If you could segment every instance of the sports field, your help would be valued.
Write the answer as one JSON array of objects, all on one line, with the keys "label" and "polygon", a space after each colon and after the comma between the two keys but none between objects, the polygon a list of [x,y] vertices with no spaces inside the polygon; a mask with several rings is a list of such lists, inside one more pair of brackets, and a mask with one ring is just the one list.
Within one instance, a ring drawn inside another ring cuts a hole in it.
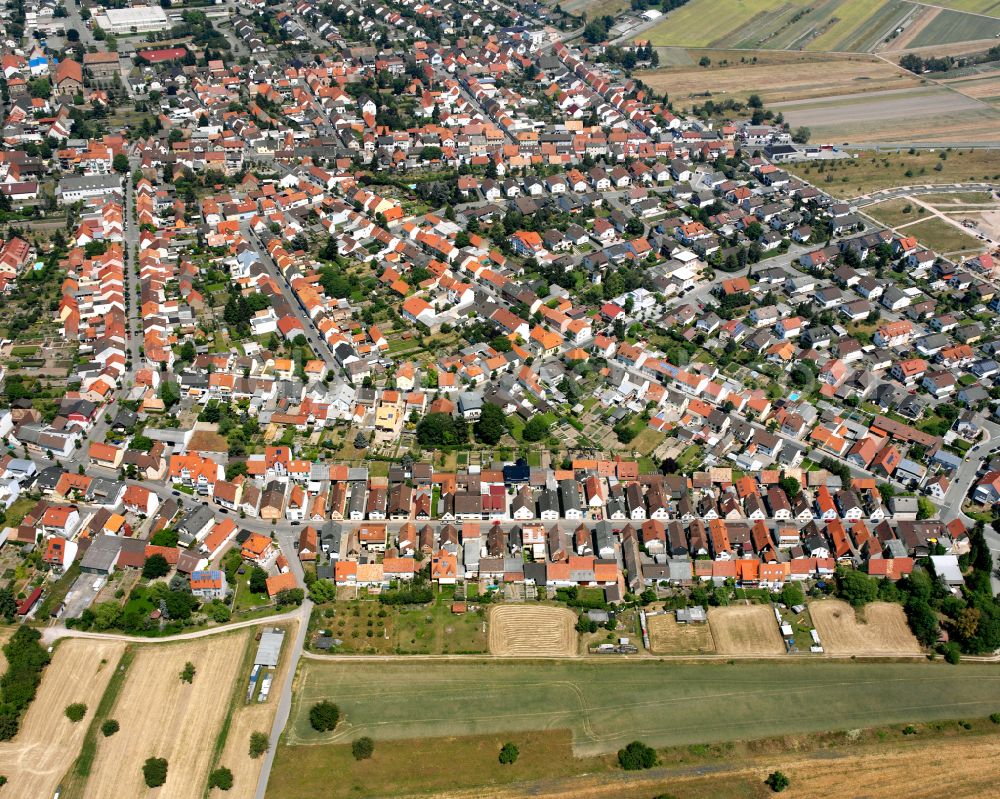
[{"label": "sports field", "polygon": [[[437,736],[485,735],[570,728],[576,756],[610,753],[637,737],[656,747],[825,730],[831,728],[831,715],[816,712],[817,703],[836,702],[835,726],[843,729],[888,723],[989,715],[1000,706],[1000,671],[993,665],[896,664],[816,663],[669,664],[637,661],[477,662],[336,662],[306,659],[300,668],[287,734],[288,744],[347,743],[365,734],[381,741]],[[343,721],[333,733],[318,734],[309,726],[308,709],[322,698],[339,704]]]}]

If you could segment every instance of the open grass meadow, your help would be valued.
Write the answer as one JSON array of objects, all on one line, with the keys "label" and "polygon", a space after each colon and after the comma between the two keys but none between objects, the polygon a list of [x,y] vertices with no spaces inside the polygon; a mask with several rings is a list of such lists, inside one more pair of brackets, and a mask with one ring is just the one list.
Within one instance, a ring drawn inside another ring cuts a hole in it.
[{"label": "open grass meadow", "polygon": [[[279,747],[267,794],[268,799],[383,797],[419,796],[446,799],[591,799],[610,796],[641,797],[669,796],[678,799],[763,799],[773,795],[763,782],[767,774],[779,768],[792,780],[788,795],[800,799],[828,799],[834,797],[878,797],[882,799],[977,799],[994,794],[1000,771],[1000,741],[995,724],[983,719],[891,726],[826,733],[678,747],[659,751],[659,766],[644,772],[621,772],[611,755],[581,759],[572,756],[569,732],[561,730],[503,736],[416,739],[398,742],[394,747],[377,745],[372,759],[357,762],[351,757],[349,745]],[[519,747],[520,756],[513,766],[500,766],[496,754],[507,740]]]},{"label": "open grass meadow", "polygon": [[[364,734],[380,741],[435,737],[508,734],[569,728],[575,756],[611,753],[636,737],[658,747],[822,731],[834,724],[843,729],[892,723],[985,716],[1000,708],[1000,671],[993,665],[968,664],[959,668],[924,663],[806,663],[674,664],[618,661],[548,662],[475,661],[451,662],[353,662],[307,660],[301,665],[287,735],[287,744],[347,743]],[[339,704],[343,721],[333,733],[316,733],[308,723],[309,708],[323,698]],[[818,701],[836,702],[836,716],[816,712]]]},{"label": "open grass meadow", "polygon": [[[886,149],[879,151],[860,151],[857,158],[825,162],[804,162],[786,166],[788,170],[838,198],[853,198],[876,191],[901,186],[946,184],[973,182],[994,182],[1000,179],[1000,158],[995,150],[950,150],[945,160],[941,160],[941,152],[919,151],[911,155],[906,149]],[[941,172],[934,168],[941,163]]]}]

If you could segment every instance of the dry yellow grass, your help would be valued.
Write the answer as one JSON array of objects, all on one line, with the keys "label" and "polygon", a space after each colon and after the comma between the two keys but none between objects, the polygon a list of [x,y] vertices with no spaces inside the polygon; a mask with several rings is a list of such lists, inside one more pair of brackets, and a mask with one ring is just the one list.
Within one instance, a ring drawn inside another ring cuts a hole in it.
[{"label": "dry yellow grass", "polygon": [[678,624],[672,611],[647,617],[647,626],[650,638],[650,653],[662,655],[713,654],[716,650],[710,626],[706,623],[696,624]]},{"label": "dry yellow grass", "polygon": [[[269,699],[263,703],[239,704],[233,713],[226,742],[219,763],[232,771],[234,779],[233,788],[226,792],[214,788],[209,795],[214,799],[249,799],[254,796],[263,758],[254,759],[249,756],[249,739],[252,732],[259,731],[270,733],[281,690],[285,680],[291,678],[288,674],[291,646],[286,644],[282,649],[278,670],[273,680]],[[294,641],[296,634],[297,624],[286,625],[286,641]],[[237,678],[242,689],[246,688],[249,676],[240,674]]]},{"label": "dry yellow grass", "polygon": [[743,605],[741,606],[717,607],[709,609],[709,623],[717,651],[722,654],[761,655],[780,654],[786,652],[774,614],[769,605]]},{"label": "dry yellow grass", "polygon": [[668,92],[673,103],[687,106],[705,101],[705,97],[691,97],[709,91],[717,102],[731,97],[742,98],[755,92],[768,104],[805,98],[812,99],[880,90],[910,88],[919,85],[917,78],[883,61],[860,57],[856,59],[806,58],[796,63],[765,65],[742,65],[712,69],[684,67],[642,74],[643,81],[657,92]]},{"label": "dry yellow grass", "polygon": [[[79,751],[90,721],[125,647],[123,642],[88,640],[67,640],[58,646],[49,665],[45,669],[38,693],[25,715],[20,730],[14,740],[0,744],[0,772],[9,779],[4,791],[15,797],[51,797]],[[67,719],[64,712],[67,706],[78,701],[88,706],[87,717],[75,724]]]},{"label": "dry yellow grass", "polygon": [[790,778],[791,786],[787,795],[800,799],[828,799],[832,797],[878,797],[882,799],[981,799],[995,794],[1000,774],[1000,736],[981,735],[943,738],[932,736],[923,741],[918,734],[907,741],[816,751],[810,748],[797,753],[794,740],[788,741],[789,752],[771,748],[765,754],[709,765],[705,770],[690,765],[624,774],[617,770],[594,770],[586,775],[467,790],[457,790],[420,794],[427,799],[602,799],[613,796],[648,797],[667,792],[682,799],[714,799],[718,797],[773,797],[763,781],[770,772],[778,768]]},{"label": "dry yellow grass", "polygon": [[[182,643],[149,646],[138,652],[111,716],[119,721],[121,728],[119,734],[98,740],[97,754],[85,791],[85,797],[113,799],[154,795],[159,799],[197,799],[206,788],[213,746],[225,715],[248,635],[248,630],[237,634],[216,636]],[[167,758],[168,774],[166,783],[153,794],[144,784],[141,765],[151,756]],[[196,674],[192,684],[183,683],[178,676],[188,660],[196,666]]]},{"label": "dry yellow grass", "polygon": [[902,606],[894,603],[877,602],[864,606],[862,619],[849,604],[841,600],[827,599],[809,604],[809,610],[825,651],[831,654],[870,655],[918,654],[922,651],[919,644],[908,627]]},{"label": "dry yellow grass", "polygon": [[563,656],[577,655],[576,614],[568,609],[536,605],[499,605],[490,609],[488,633],[488,647],[491,654],[504,657]]}]

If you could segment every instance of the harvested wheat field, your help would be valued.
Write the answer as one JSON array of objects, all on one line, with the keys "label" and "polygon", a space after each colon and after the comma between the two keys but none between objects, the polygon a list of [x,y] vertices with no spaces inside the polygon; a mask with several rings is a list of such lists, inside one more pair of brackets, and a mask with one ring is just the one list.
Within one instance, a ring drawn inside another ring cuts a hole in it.
[{"label": "harvested wheat field", "polygon": [[745,605],[743,606],[715,607],[709,609],[709,623],[717,651],[721,654],[761,655],[783,654],[786,650],[774,614],[769,605]]},{"label": "harvested wheat field", "polygon": [[[5,790],[13,797],[50,797],[78,754],[91,718],[125,648],[122,642],[90,640],[66,640],[57,647],[51,662],[45,669],[40,687],[24,718],[17,736],[11,741],[0,744],[0,771],[9,779]],[[75,724],[69,721],[64,713],[66,707],[79,701],[88,706],[87,717]]]},{"label": "harvested wheat field", "polygon": [[502,605],[491,608],[488,629],[488,646],[490,654],[505,657],[565,656],[577,655],[576,614],[568,609],[536,605]]},{"label": "harvested wheat field", "polygon": [[810,603],[809,610],[825,651],[831,654],[864,655],[920,654],[922,650],[908,626],[903,608],[895,603],[876,602],[866,605],[861,613],[856,613],[853,607],[842,600],[827,599]]},{"label": "harvested wheat field", "polygon": [[[273,680],[269,699],[262,704],[256,701],[246,704],[241,700],[233,712],[224,748],[218,764],[228,768],[233,772],[234,782],[232,789],[225,792],[215,788],[210,793],[210,797],[221,799],[240,799],[254,797],[263,759],[253,759],[248,755],[250,733],[261,731],[270,734],[282,687],[288,676],[291,646],[285,645],[282,649],[277,673]],[[286,640],[295,641],[297,625],[293,623],[285,626]],[[245,690],[249,676],[241,674],[237,676],[241,690]]]},{"label": "harvested wheat field", "polygon": [[[152,794],[143,781],[142,764],[151,756],[166,758],[168,762],[167,782],[154,793],[158,799],[190,799],[201,796],[206,788],[213,747],[225,716],[250,631],[242,631],[237,634],[214,636],[177,644],[150,645],[139,650],[130,668],[128,678],[110,715],[122,725],[119,734],[98,740],[97,752],[84,795],[97,798],[142,797]],[[196,673],[191,684],[182,682],[178,676],[188,660],[195,665]]]},{"label": "harvested wheat field", "polygon": [[711,629],[707,623],[695,624],[678,624],[673,612],[647,616],[647,624],[650,640],[650,650],[652,654],[663,655],[712,654],[716,651]]}]

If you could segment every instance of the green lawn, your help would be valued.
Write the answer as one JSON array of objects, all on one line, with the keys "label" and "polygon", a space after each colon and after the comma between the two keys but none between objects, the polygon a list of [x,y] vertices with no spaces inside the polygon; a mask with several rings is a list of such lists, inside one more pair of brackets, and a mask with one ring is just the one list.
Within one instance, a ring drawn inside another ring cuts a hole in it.
[{"label": "green lawn", "polygon": [[[306,662],[301,665],[288,733],[288,743],[341,743],[367,734],[379,741],[447,735],[484,735],[570,727],[576,756],[608,753],[637,738],[658,747],[909,722],[989,715],[1000,707],[1000,671],[994,665],[964,664],[957,669],[943,664],[851,663],[815,663],[668,664],[653,662],[517,662],[507,661],[419,662]],[[314,702],[326,698],[339,704],[344,720],[333,734],[318,734],[309,727],[308,711]],[[816,703],[823,696],[835,705],[835,712],[816,713]]]},{"label": "green lawn", "polygon": [[486,636],[483,630],[483,618],[477,612],[458,615],[451,613],[451,603],[454,593],[449,590],[437,595],[434,603],[424,606],[385,606],[374,600],[336,602],[330,606],[335,612],[333,616],[323,616],[317,625],[318,629],[325,629],[344,642],[337,653],[393,654],[441,654],[484,653],[486,649]]},{"label": "green lawn", "polygon": [[233,610],[237,612],[252,609],[271,604],[270,598],[266,592],[260,593],[254,593],[250,591],[248,584],[251,566],[247,564],[244,574],[237,576]]}]

